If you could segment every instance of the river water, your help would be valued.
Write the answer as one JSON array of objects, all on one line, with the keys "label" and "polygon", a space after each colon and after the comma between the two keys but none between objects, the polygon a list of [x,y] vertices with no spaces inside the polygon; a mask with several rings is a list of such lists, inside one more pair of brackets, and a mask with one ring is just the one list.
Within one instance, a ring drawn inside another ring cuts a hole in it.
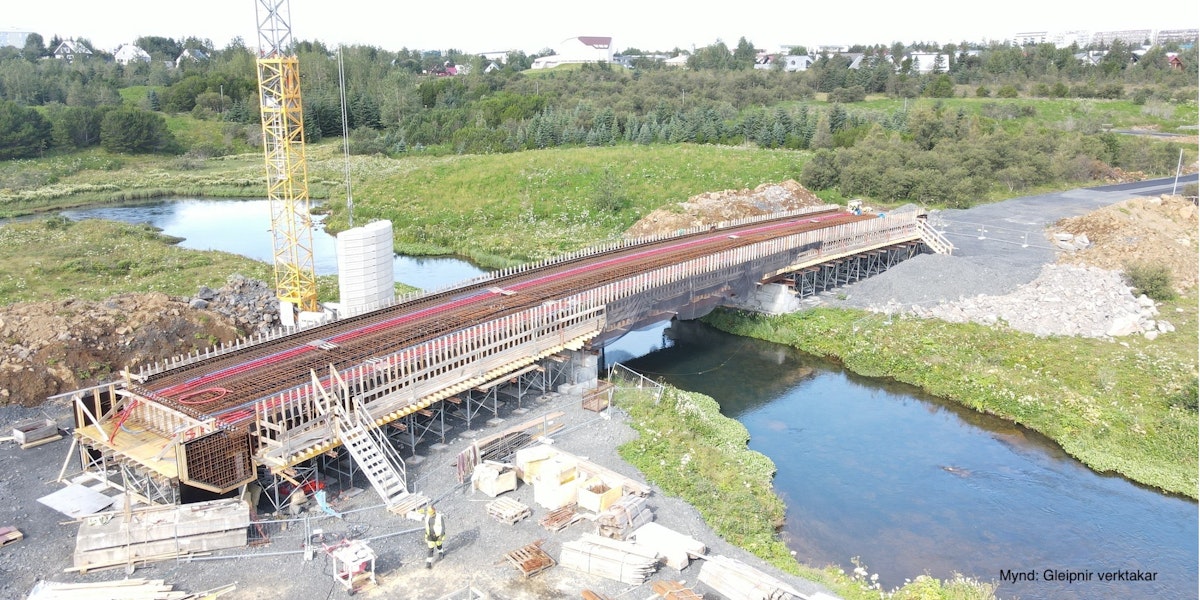
[{"label": "river water", "polygon": [[[105,206],[61,211],[63,215],[75,220],[97,218],[134,223],[148,223],[163,230],[165,234],[185,239],[179,246],[201,250],[220,250],[245,256],[269,263],[273,262],[273,251],[268,200],[231,200],[187,199],[126,206]],[[484,273],[482,269],[462,259],[437,257],[416,257],[397,255],[394,261],[396,281],[427,290],[438,289]],[[317,226],[313,232],[314,267],[318,275],[334,274],[337,270],[336,237],[320,229],[320,215],[314,218]]]},{"label": "river water", "polygon": [[[924,572],[943,579],[958,573],[988,581],[1001,581],[1002,572],[1035,576],[1036,580],[1000,584],[1000,598],[1047,599],[1128,598],[1198,598],[1197,503],[1139,487],[1121,478],[1096,475],[1036,433],[934,399],[909,386],[854,376],[833,364],[780,345],[728,335],[696,322],[675,322],[632,332],[605,348],[606,363],[622,362],[648,376],[717,398],[725,414],[742,422],[751,433],[750,447],[769,456],[779,468],[774,484],[789,510],[783,536],[800,560],[813,565],[835,564],[851,571],[853,556],[889,590]],[[199,249],[221,249],[269,262],[272,258],[267,201],[185,200],[132,207],[71,210],[65,216],[152,223],[169,235],[186,238],[182,246]],[[457,259],[396,257],[397,281],[434,290],[483,272],[473,265]],[[320,274],[335,272],[334,237],[314,231],[314,253]],[[1100,581],[1103,572],[1153,574],[1153,581]],[[1088,577],[1080,582],[1046,581],[1058,571]]]},{"label": "river water", "polygon": [[[1097,475],[1035,432],[928,397],[911,386],[858,377],[829,362],[780,345],[729,335],[697,322],[675,322],[627,335],[605,349],[606,363],[621,362],[647,376],[718,399],[724,414],[742,422],[751,433],[750,447],[770,457],[778,467],[774,486],[788,507],[784,539],[800,560],[813,565],[835,564],[851,571],[853,556],[889,590],[924,572],[943,579],[957,573],[999,583],[1003,570],[1036,575],[1036,582],[1000,583],[999,598],[1050,599],[1123,598],[1196,598],[1198,586],[1197,503],[1142,488],[1121,478]],[[1154,574],[1154,581],[1100,582],[1101,572],[1136,571]],[[1054,571],[1091,574],[1091,581],[1045,581]]]}]

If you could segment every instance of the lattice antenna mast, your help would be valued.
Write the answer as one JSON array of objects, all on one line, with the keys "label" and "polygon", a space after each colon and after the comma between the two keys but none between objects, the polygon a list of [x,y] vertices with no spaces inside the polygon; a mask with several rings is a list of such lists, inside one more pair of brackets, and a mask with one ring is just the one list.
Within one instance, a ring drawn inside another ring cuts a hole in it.
[{"label": "lattice antenna mast", "polygon": [[262,130],[273,241],[275,285],[278,298],[303,311],[319,311],[313,250],[311,221],[298,60],[291,50],[290,6],[288,0],[257,0],[256,10],[260,53],[257,63]]}]

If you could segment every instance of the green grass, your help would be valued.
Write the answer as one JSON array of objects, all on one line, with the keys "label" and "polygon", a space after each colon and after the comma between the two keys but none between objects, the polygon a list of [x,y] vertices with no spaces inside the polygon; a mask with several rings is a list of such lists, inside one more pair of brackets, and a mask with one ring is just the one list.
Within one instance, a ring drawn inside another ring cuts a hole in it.
[{"label": "green grass", "polygon": [[[664,145],[553,149],[506,154],[394,159],[355,157],[352,170],[357,223],[378,218],[392,219],[400,252],[412,254],[460,254],[489,267],[541,259],[619,236],[625,229],[649,211],[709,191],[755,187],[760,184],[798,178],[808,153],[714,146]],[[334,182],[342,166],[340,159],[319,161],[310,172]],[[331,202],[328,224],[335,229],[346,226],[345,210],[341,202]],[[630,207],[615,212],[601,208],[606,194],[618,194],[630,200]]]},{"label": "green grass", "polygon": [[766,456],[747,447],[749,433],[742,424],[721,414],[718,403],[710,397],[667,387],[659,400],[645,388],[617,388],[616,405],[628,413],[630,423],[640,437],[619,447],[619,454],[667,494],[679,497],[698,510],[709,526],[720,536],[786,572],[823,584],[846,599],[877,599],[885,597],[908,599],[984,600],[994,598],[994,585],[957,577],[944,581],[914,572],[912,581],[898,590],[882,591],[866,572],[848,573],[834,566],[815,567],[798,563],[777,533],[784,521],[784,504],[771,487],[776,465]]},{"label": "green grass", "polygon": [[55,300],[68,297],[99,301],[116,294],[131,292],[160,292],[176,296],[191,296],[201,284],[218,289],[234,273],[268,281],[273,280],[270,265],[229,253],[188,250],[174,246],[173,241],[148,225],[134,225],[97,220],[89,220],[73,223],[65,219],[55,218],[8,224],[0,228],[0,306],[15,302]]},{"label": "green grass", "polygon": [[[113,155],[100,148],[70,154],[54,154],[36,159],[0,161],[0,217],[10,217],[96,204],[116,203],[167,197],[218,197],[241,198],[265,197],[266,187],[261,154],[245,154],[205,160],[183,157],[148,155]],[[318,186],[318,194],[326,193]]]},{"label": "green grass", "polygon": [[1155,127],[1165,132],[1176,132],[1181,126],[1196,125],[1197,105],[1195,101],[1184,103],[1149,102],[1140,106],[1130,100],[1021,98],[1010,99],[988,98],[954,98],[938,99],[932,98],[898,99],[874,96],[863,102],[846,105],[850,111],[865,109],[887,114],[906,107],[911,111],[941,106],[945,111],[955,112],[961,109],[969,116],[981,116],[985,114],[985,107],[1001,105],[1032,108],[1037,116],[1012,119],[1001,124],[1008,130],[1018,131],[1031,121],[1050,127],[1079,126],[1084,123],[1110,126],[1117,129],[1136,127]]},{"label": "green grass", "polygon": [[1177,329],[1152,341],[1136,336],[1116,342],[1076,337],[1043,337],[973,324],[953,324],[935,320],[903,319],[851,310],[819,309],[777,318],[722,311],[705,318],[711,324],[729,332],[791,345],[813,354],[835,358],[856,373],[871,377],[886,377],[917,386],[930,393],[984,413],[996,415],[1045,434],[1073,456],[1099,473],[1117,473],[1141,484],[1196,499],[1198,482],[1196,389],[1197,385],[1197,298],[1194,292],[1159,309]]}]

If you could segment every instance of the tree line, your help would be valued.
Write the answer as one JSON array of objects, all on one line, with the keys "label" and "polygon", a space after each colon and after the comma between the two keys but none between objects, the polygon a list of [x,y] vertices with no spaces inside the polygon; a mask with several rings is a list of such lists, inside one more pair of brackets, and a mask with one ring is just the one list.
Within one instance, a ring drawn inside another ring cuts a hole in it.
[{"label": "tree line", "polygon": [[[1134,62],[1130,49],[1115,41],[1098,63],[1077,60],[1078,48],[949,45],[932,48],[917,45],[854,47],[863,58],[854,70],[847,55],[821,55],[806,72],[754,69],[755,47],[743,38],[732,50],[719,41],[692,54],[685,69],[664,68],[660,62],[640,60],[632,70],[606,63],[584,64],[575,69],[524,73],[533,57],[512,53],[503,69],[485,73],[485,60],[459,52],[388,51],[362,45],[333,50],[317,42],[299,42],[295,48],[301,67],[306,136],[311,141],[343,134],[336,54],[340,50],[345,67],[351,151],[395,155],[410,152],[489,153],[566,146],[675,143],[754,144],[768,149],[818,150],[809,184],[834,186],[845,194],[944,201],[997,184],[1016,189],[1046,183],[1048,178],[1101,172],[1078,166],[1091,160],[1130,170],[1153,169],[1159,162],[1125,149],[1137,143],[1119,139],[1089,144],[1039,131],[1007,132],[995,124],[1030,116],[1030,108],[1002,102],[1013,97],[1127,98],[1136,103],[1195,101],[1196,70],[1174,71],[1167,66],[1166,48],[1153,48]],[[188,150],[167,132],[162,114],[189,114],[199,119],[220,120],[252,146],[260,143],[255,56],[239,39],[219,50],[205,40],[146,37],[138,41],[155,60],[123,66],[99,56],[68,62],[44,58],[49,49],[32,37],[24,49],[0,48],[0,140],[8,141],[0,158],[13,158],[99,146],[113,152],[178,152]],[[975,144],[1000,144],[1031,139],[1051,145],[1056,166],[978,159],[967,174],[943,166],[937,154],[970,153]],[[885,113],[854,107],[868,95],[947,98],[969,94],[987,99],[979,115],[899,109]],[[957,173],[954,185],[892,183],[884,190],[856,170],[861,161],[885,158],[889,168],[931,175]],[[938,50],[950,59],[923,74],[901,56],[913,49]],[[168,59],[187,48],[203,50],[208,60],[168,65]],[[437,69],[446,62],[469,65],[467,75],[440,76]],[[1196,64],[1195,46],[1180,53],[1185,63]],[[142,90],[132,105],[121,96],[125,90]],[[216,155],[231,148],[190,149]],[[823,92],[828,104],[806,102]],[[871,152],[886,146],[886,157]]]}]

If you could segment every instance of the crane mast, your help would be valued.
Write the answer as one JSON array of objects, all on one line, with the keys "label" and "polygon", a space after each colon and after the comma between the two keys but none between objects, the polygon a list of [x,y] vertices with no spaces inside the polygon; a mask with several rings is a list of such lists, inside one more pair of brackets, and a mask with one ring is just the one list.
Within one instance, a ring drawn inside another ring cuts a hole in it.
[{"label": "crane mast", "polygon": [[259,55],[257,62],[262,133],[267,178],[267,193],[271,211],[276,297],[281,301],[281,315],[286,323],[293,321],[282,313],[294,307],[302,311],[319,312],[313,248],[298,58],[290,52],[292,43],[289,0],[257,0]]}]

